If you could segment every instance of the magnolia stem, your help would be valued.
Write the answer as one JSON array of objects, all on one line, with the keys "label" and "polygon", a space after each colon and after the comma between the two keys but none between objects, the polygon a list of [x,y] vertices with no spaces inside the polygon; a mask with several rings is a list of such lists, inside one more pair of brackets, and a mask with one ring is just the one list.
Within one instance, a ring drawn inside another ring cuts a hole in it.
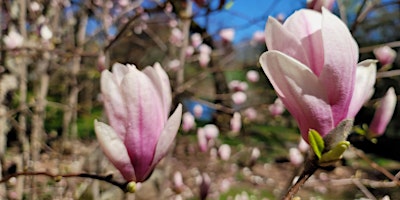
[{"label": "magnolia stem", "polygon": [[308,178],[312,176],[318,168],[319,167],[318,162],[319,161],[312,157],[311,157],[309,161],[305,163],[305,166],[299,178],[296,182],[295,184],[290,187],[285,195],[282,199],[283,200],[291,200],[293,197],[295,195],[308,179]]},{"label": "magnolia stem", "polygon": [[46,176],[55,179],[55,181],[60,181],[62,177],[63,178],[70,178],[74,177],[89,178],[98,180],[103,181],[109,183],[118,187],[124,192],[129,192],[127,188],[128,182],[121,183],[112,179],[112,175],[102,176],[94,174],[83,173],[71,174],[56,174],[56,175],[46,172],[18,172],[16,173],[10,174],[6,176],[2,179],[1,178],[0,183],[4,183],[8,181],[10,179],[14,177],[23,176]]}]

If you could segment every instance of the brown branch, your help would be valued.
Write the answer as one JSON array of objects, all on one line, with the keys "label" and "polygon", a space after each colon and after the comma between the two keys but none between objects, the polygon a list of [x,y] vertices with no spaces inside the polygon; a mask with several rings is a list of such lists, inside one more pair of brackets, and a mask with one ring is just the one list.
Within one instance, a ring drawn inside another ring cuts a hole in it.
[{"label": "brown branch", "polygon": [[318,162],[318,161],[315,156],[310,156],[308,160],[308,161],[305,162],[305,165],[303,170],[299,178],[295,184],[290,187],[285,195],[282,199],[283,200],[291,200],[293,197],[310,177],[314,174],[319,167]]},{"label": "brown branch", "polygon": [[2,180],[1,178],[0,183],[4,183],[8,181],[10,179],[14,177],[25,176],[46,176],[52,178],[56,181],[60,181],[62,177],[63,178],[74,178],[72,177],[88,178],[103,181],[111,184],[118,187],[124,192],[128,192],[127,186],[130,182],[119,182],[112,179],[112,175],[102,176],[94,174],[83,173],[71,174],[53,174],[46,172],[31,172],[25,171],[27,172],[19,172],[7,175]]},{"label": "brown branch", "polygon": [[355,152],[357,156],[361,158],[368,163],[371,167],[385,175],[388,178],[394,182],[399,186],[400,186],[400,181],[392,174],[387,170],[384,168],[380,166],[376,163],[367,157],[364,153],[364,152],[353,147],[350,148]]}]

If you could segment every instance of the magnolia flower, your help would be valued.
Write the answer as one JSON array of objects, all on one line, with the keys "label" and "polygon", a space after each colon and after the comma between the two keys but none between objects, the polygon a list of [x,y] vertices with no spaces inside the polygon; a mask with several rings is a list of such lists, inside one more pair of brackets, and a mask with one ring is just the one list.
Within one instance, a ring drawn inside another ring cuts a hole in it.
[{"label": "magnolia flower", "polygon": [[9,35],[4,36],[3,41],[7,48],[12,49],[17,48],[22,46],[24,39],[22,35],[21,35],[17,32],[13,30],[12,30],[7,34]]},{"label": "magnolia flower", "polygon": [[251,120],[255,120],[257,117],[257,110],[255,108],[251,107],[249,108],[248,108],[244,110],[244,114],[247,119],[251,121]]},{"label": "magnolia flower", "polygon": [[180,67],[180,61],[178,59],[174,59],[168,62],[168,68],[172,70],[173,71],[178,71]]},{"label": "magnolia flower", "polygon": [[233,93],[231,98],[232,98],[233,103],[237,105],[244,104],[242,103],[246,102],[247,98],[247,96],[244,92],[240,91]]},{"label": "magnolia flower", "polygon": [[231,42],[232,42],[234,38],[235,34],[235,30],[232,28],[228,28],[226,29],[222,29],[219,33],[220,37],[224,40],[222,41]]},{"label": "magnolia flower", "polygon": [[335,0],[307,0],[307,7],[314,10],[318,11],[322,11],[322,7],[323,7],[329,10],[332,10],[335,2]]},{"label": "magnolia flower", "polygon": [[177,193],[179,193],[183,191],[185,185],[183,181],[182,174],[178,171],[176,171],[173,176],[173,180],[174,188]]},{"label": "magnolia flower", "polygon": [[[269,50],[260,57],[260,62],[264,71],[286,108],[294,117],[297,121],[303,138],[308,142],[308,135],[309,129],[315,129],[322,137],[326,135],[344,119],[355,117],[349,114],[349,109],[352,98],[360,98],[356,95],[365,96],[365,93],[359,94],[353,92],[354,88],[363,88],[366,93],[371,93],[365,82],[356,82],[358,53],[358,46],[346,26],[341,20],[323,7],[321,13],[312,10],[304,9],[296,12],[287,19],[283,25],[275,19],[269,17],[266,27],[266,43]],[[362,68],[375,68],[375,61],[367,60],[358,64]],[[351,106],[360,107],[365,102],[352,102]],[[371,73],[375,70],[365,70]]]},{"label": "magnolia flower", "polygon": [[394,112],[396,105],[397,101],[397,97],[395,93],[394,87],[390,87],[392,88],[389,88],[384,97],[380,101],[372,121],[370,125],[369,129],[373,135],[377,136],[382,135],[385,131],[388,124],[390,122]]},{"label": "magnolia flower", "polygon": [[201,44],[198,48],[199,53],[202,54],[206,54],[210,55],[212,52],[212,51],[211,47],[205,44]]},{"label": "magnolia flower", "polygon": [[285,110],[285,107],[281,99],[279,98],[277,98],[274,102],[274,103],[268,106],[268,110],[269,110],[272,116],[278,116],[282,114]]},{"label": "magnolia flower", "polygon": [[112,72],[105,70],[101,72],[101,90],[106,112],[110,125],[101,122],[95,121],[95,130],[100,146],[105,154],[111,162],[121,173],[126,181],[143,182],[149,176],[158,162],[164,157],[173,141],[180,125],[183,106],[179,105],[172,115],[168,118],[172,99],[169,80],[167,75],[159,64],[155,64],[154,67],[146,67],[143,71],[139,71],[134,65],[124,65],[117,63],[113,65]]},{"label": "magnolia flower", "polygon": [[205,53],[201,53],[198,55],[199,65],[202,67],[207,67],[211,59],[210,55]]},{"label": "magnolia flower", "polygon": [[208,124],[203,127],[204,129],[206,138],[209,140],[217,138],[219,134],[219,130],[217,126],[213,124]]},{"label": "magnolia flower", "polygon": [[230,123],[231,131],[237,133],[240,131],[242,124],[241,120],[241,116],[239,112],[235,112],[233,115],[233,116],[230,121]]},{"label": "magnolia flower", "polygon": [[396,51],[391,48],[388,46],[381,46],[383,47],[375,48],[373,52],[375,56],[379,61],[381,64],[382,65],[392,64],[397,55]]},{"label": "magnolia flower", "polygon": [[173,28],[171,31],[171,34],[169,39],[170,43],[171,43],[177,46],[180,46],[182,43],[184,36],[181,30],[177,28]]},{"label": "magnolia flower", "polygon": [[244,91],[248,89],[248,84],[246,82],[237,80],[233,80],[229,82],[228,86],[231,90],[236,91]]},{"label": "magnolia flower", "polygon": [[298,145],[298,150],[299,148],[300,152],[303,152],[304,153],[308,151],[310,147],[306,141],[302,138],[301,138]]},{"label": "magnolia flower", "polygon": [[256,31],[253,33],[252,42],[255,43],[263,43],[265,40],[265,36],[263,31]]},{"label": "magnolia flower", "polygon": [[196,124],[194,116],[189,112],[185,112],[183,115],[182,120],[182,130],[186,132],[192,129]]},{"label": "magnolia flower", "polygon": [[249,82],[254,82],[252,83],[257,82],[259,81],[259,73],[255,70],[250,70],[246,73],[246,77]]},{"label": "magnolia flower", "polygon": [[208,142],[206,137],[204,128],[198,128],[197,131],[197,138],[199,147],[202,152],[206,152],[208,148]]},{"label": "magnolia flower", "polygon": [[41,36],[44,40],[48,40],[52,38],[53,34],[52,32],[47,25],[43,25],[40,30],[40,34]]},{"label": "magnolia flower", "polygon": [[221,159],[225,161],[229,160],[231,153],[231,149],[229,145],[227,144],[223,144],[219,147],[218,152],[218,153]]},{"label": "magnolia flower", "polygon": [[200,118],[202,115],[204,110],[202,106],[200,104],[196,104],[193,108],[193,111],[194,115],[196,118]]},{"label": "magnolia flower", "polygon": [[304,158],[302,154],[299,150],[300,149],[294,148],[290,148],[289,151],[289,159],[292,164],[296,166],[298,166],[303,163],[304,159]]},{"label": "magnolia flower", "polygon": [[192,46],[195,47],[199,47],[203,42],[203,41],[202,37],[200,33],[193,33],[190,37]]}]

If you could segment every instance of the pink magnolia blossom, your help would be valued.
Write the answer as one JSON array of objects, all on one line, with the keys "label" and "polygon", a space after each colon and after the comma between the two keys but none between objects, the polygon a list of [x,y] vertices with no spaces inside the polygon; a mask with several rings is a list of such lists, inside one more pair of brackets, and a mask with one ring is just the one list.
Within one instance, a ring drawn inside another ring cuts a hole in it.
[{"label": "pink magnolia blossom", "polygon": [[113,65],[112,72],[105,70],[101,72],[101,90],[106,112],[110,125],[101,122],[95,121],[95,130],[100,146],[105,154],[111,162],[121,173],[127,181],[143,182],[151,173],[158,162],[164,157],[173,141],[180,125],[183,106],[179,105],[172,115],[168,118],[172,99],[171,96],[171,90],[168,76],[159,64],[155,64],[154,67],[146,67],[143,71],[139,71],[134,65],[124,65],[117,63]]},{"label": "pink magnolia blossom", "polygon": [[208,148],[208,142],[206,137],[204,128],[198,128],[197,131],[197,139],[199,147],[202,152],[206,152]]},{"label": "pink magnolia blossom", "polygon": [[281,99],[279,98],[277,98],[274,102],[274,103],[268,106],[268,110],[269,110],[272,116],[278,116],[282,114],[285,110],[285,107]]},{"label": "pink magnolia blossom", "polygon": [[302,164],[304,160],[304,158],[302,154],[299,150],[300,149],[294,148],[290,148],[289,151],[289,159],[292,164],[296,166],[298,166]]},{"label": "pink magnolia blossom", "polygon": [[243,91],[239,91],[234,93],[233,93],[231,98],[232,98],[234,104],[239,105],[244,103],[245,101],[246,103],[247,97],[246,93],[242,92]]},{"label": "pink magnolia blossom", "polygon": [[208,124],[203,127],[205,132],[205,135],[208,140],[215,139],[217,138],[219,134],[219,130],[217,126],[213,124]]},{"label": "pink magnolia blossom", "polygon": [[169,39],[170,43],[171,43],[177,46],[181,46],[184,36],[181,30],[177,28],[173,28],[171,31],[171,34]]},{"label": "pink magnolia blossom", "polygon": [[322,7],[323,7],[329,10],[332,10],[335,2],[335,0],[307,0],[307,7],[314,10],[318,11],[322,11]]},{"label": "pink magnolia blossom", "polygon": [[263,43],[265,40],[265,35],[263,31],[257,31],[253,33],[252,42],[257,43]]},{"label": "pink magnolia blossom", "polygon": [[233,80],[229,82],[228,86],[231,90],[236,91],[244,91],[248,89],[248,84],[246,82],[237,80]]},{"label": "pink magnolia blossom", "polygon": [[219,147],[218,152],[218,153],[221,159],[226,161],[229,160],[231,153],[231,149],[229,145],[227,144],[223,144]]},{"label": "pink magnolia blossom", "polygon": [[211,55],[212,51],[211,47],[205,44],[201,44],[198,48],[199,53],[202,54],[206,54]]},{"label": "pink magnolia blossom", "polygon": [[385,131],[388,124],[390,122],[394,112],[396,105],[397,101],[397,97],[395,91],[393,87],[389,88],[384,97],[380,101],[372,121],[370,125],[369,129],[372,133],[372,134],[377,136],[382,135]]},{"label": "pink magnolia blossom", "polygon": [[173,176],[173,180],[174,188],[178,193],[182,192],[185,186],[185,184],[184,184],[181,172],[177,171],[176,171]]},{"label": "pink magnolia blossom", "polygon": [[205,53],[201,53],[198,55],[199,65],[202,67],[207,67],[211,59],[210,55]]},{"label": "pink magnolia blossom", "polygon": [[[269,50],[260,57],[260,62],[264,71],[286,108],[294,117],[297,121],[303,138],[308,142],[308,129],[314,129],[320,133],[322,137],[326,135],[343,120],[355,117],[348,114],[352,98],[357,98],[353,92],[354,88],[361,87],[362,82],[356,82],[356,75],[358,54],[358,46],[346,26],[341,20],[326,9],[322,8],[322,13],[311,10],[305,9],[296,12],[287,19],[283,25],[275,19],[269,17],[266,27],[266,43]],[[357,65],[364,67],[376,67],[374,61],[368,60]],[[354,102],[353,106],[359,107],[365,102]],[[364,92],[370,93],[370,89],[364,88]]]},{"label": "pink magnolia blossom", "polygon": [[13,30],[12,30],[7,34],[9,35],[4,36],[3,40],[6,47],[10,49],[12,49],[17,48],[22,46],[24,39],[22,35],[21,35],[17,32]]},{"label": "pink magnolia blossom", "polygon": [[180,67],[180,61],[178,59],[174,59],[168,62],[168,68],[173,71],[178,71]]},{"label": "pink magnolia blossom", "polygon": [[53,34],[49,27],[47,25],[43,25],[40,30],[40,36],[45,40],[50,40],[53,36]]},{"label": "pink magnolia blossom", "polygon": [[304,153],[308,151],[310,146],[308,144],[303,138],[301,138],[298,145],[298,149],[302,152]]},{"label": "pink magnolia blossom", "polygon": [[260,77],[258,72],[255,70],[250,70],[246,73],[246,77],[249,82],[254,82],[252,83],[258,82]]},{"label": "pink magnolia blossom", "polygon": [[251,107],[249,108],[248,108],[244,110],[244,114],[247,119],[251,121],[251,120],[255,120],[257,117],[257,110],[255,108]]},{"label": "pink magnolia blossom", "polygon": [[383,47],[375,48],[373,52],[375,56],[382,65],[392,64],[397,55],[396,51],[391,48],[388,46],[381,46]]},{"label": "pink magnolia blossom", "polygon": [[235,112],[233,115],[233,116],[230,121],[230,123],[231,131],[236,133],[240,132],[240,130],[242,126],[241,116],[239,112]]},{"label": "pink magnolia blossom", "polygon": [[255,160],[254,161],[258,159],[260,157],[261,153],[259,149],[259,148],[256,147],[252,149],[251,154],[251,160]]},{"label": "pink magnolia blossom", "polygon": [[235,34],[235,30],[232,28],[228,28],[226,29],[222,29],[219,33],[220,37],[224,40],[222,41],[231,42],[232,42],[234,38]]},{"label": "pink magnolia blossom", "polygon": [[193,33],[190,37],[192,46],[195,47],[199,47],[203,42],[203,41],[202,37],[200,33]]},{"label": "pink magnolia blossom", "polygon": [[202,116],[203,112],[203,108],[200,104],[196,104],[193,108],[194,115],[196,118],[200,118]]},{"label": "pink magnolia blossom", "polygon": [[189,112],[185,112],[183,115],[182,120],[182,130],[186,132],[194,128],[196,124],[194,116]]}]

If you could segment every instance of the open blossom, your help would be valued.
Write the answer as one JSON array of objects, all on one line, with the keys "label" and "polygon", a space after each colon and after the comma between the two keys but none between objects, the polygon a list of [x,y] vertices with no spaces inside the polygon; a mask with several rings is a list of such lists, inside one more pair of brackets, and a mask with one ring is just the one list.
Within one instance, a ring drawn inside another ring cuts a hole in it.
[{"label": "open blossom", "polygon": [[118,63],[113,65],[112,72],[105,70],[101,72],[101,90],[104,102],[106,113],[109,121],[109,125],[101,122],[95,121],[95,130],[100,146],[105,154],[111,162],[121,173],[127,181],[143,182],[151,173],[158,162],[164,157],[173,141],[180,125],[183,106],[179,105],[172,115],[168,118],[172,99],[170,86],[168,76],[159,64],[155,64],[154,67],[147,67],[143,71],[139,71],[134,65],[123,65]]},{"label": "open blossom", "polygon": [[292,164],[296,166],[298,166],[303,163],[304,159],[304,158],[302,154],[299,150],[300,149],[294,148],[290,148],[289,151],[289,159]]},{"label": "open blossom", "polygon": [[397,55],[396,51],[391,48],[388,46],[381,46],[383,47],[376,48],[373,52],[375,56],[381,64],[382,65],[392,64]]},{"label": "open blossom", "polygon": [[[367,81],[356,81],[356,74],[359,69],[374,68],[370,70],[364,70],[366,76],[370,73],[374,73],[376,66],[375,61],[369,60],[357,64],[358,58],[358,46],[346,26],[341,20],[326,9],[322,8],[322,13],[307,9],[303,9],[294,13],[282,24],[273,18],[269,17],[266,27],[266,43],[269,51],[264,53],[260,58],[260,62],[264,71],[286,108],[294,117],[297,121],[303,138],[308,142],[308,133],[310,128],[319,132],[323,138],[326,135],[343,120],[354,117],[358,110],[349,114],[351,100],[360,96],[368,96],[371,90]],[[352,106],[360,108],[364,102],[352,102]],[[354,88],[363,88],[364,93],[354,93]]]},{"label": "open blossom", "polygon": [[190,37],[192,46],[196,48],[200,46],[203,42],[203,41],[202,37],[200,33],[193,33]]},{"label": "open blossom", "polygon": [[389,88],[384,97],[380,101],[372,121],[369,128],[372,134],[377,136],[382,135],[385,131],[388,124],[390,122],[394,112],[396,105],[397,101],[397,97],[396,95],[393,87]]}]

